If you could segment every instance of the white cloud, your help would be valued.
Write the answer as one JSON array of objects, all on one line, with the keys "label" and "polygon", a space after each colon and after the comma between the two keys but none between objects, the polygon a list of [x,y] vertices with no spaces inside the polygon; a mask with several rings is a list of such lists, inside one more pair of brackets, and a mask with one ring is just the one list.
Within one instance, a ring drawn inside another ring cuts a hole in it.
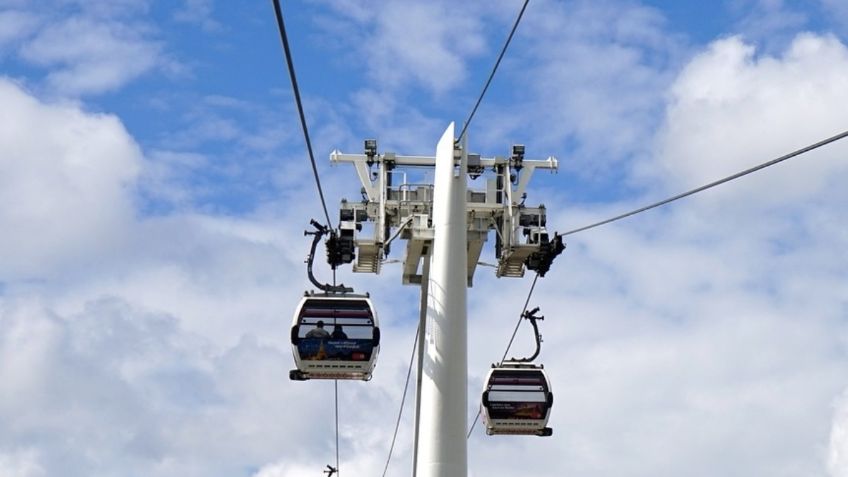
[{"label": "white cloud", "polygon": [[217,31],[221,29],[221,24],[215,20],[213,15],[214,5],[214,0],[184,0],[184,6],[174,14],[174,18],[178,21],[198,25],[206,31]]},{"label": "white cloud", "polygon": [[[660,137],[659,165],[668,190],[683,190],[715,180],[797,149],[842,131],[848,123],[848,110],[832,106],[848,102],[848,49],[834,37],[805,34],[797,37],[782,56],[755,56],[755,48],[735,37],[716,42],[687,66],[674,85],[665,125]],[[848,169],[845,161],[839,159],[846,146],[837,144],[744,179],[746,187],[727,186],[722,201],[763,202],[809,199],[831,187],[839,187],[834,181]]]},{"label": "white cloud", "polygon": [[381,138],[386,139],[378,144],[382,151],[426,151],[434,149],[429,138],[434,137],[445,127],[444,121],[426,116],[416,108],[410,108],[404,103],[396,98],[379,91],[370,89],[363,89],[352,95],[351,102],[355,111],[367,111],[362,120],[363,130],[374,132],[378,131]]},{"label": "white cloud", "polygon": [[142,193],[148,201],[160,201],[178,208],[183,208],[190,206],[197,192],[186,186],[187,178],[207,164],[208,160],[204,155],[197,153],[182,153],[164,150],[153,150],[148,153],[149,159],[146,163],[142,173],[143,177],[141,182],[144,186]]},{"label": "white cloud", "polygon": [[17,41],[31,33],[36,27],[38,22],[36,16],[26,11],[10,10],[0,11],[0,54],[3,54],[8,44]]},{"label": "white cloud", "polygon": [[[202,97],[176,98],[166,96],[162,103],[163,113],[177,118],[176,126],[160,133],[149,153],[141,184],[143,196],[154,203],[153,208],[189,210],[194,207],[215,207],[229,211],[262,206],[283,197],[294,201],[301,189],[313,187],[307,158],[302,156],[302,135],[295,116],[270,106],[219,95]],[[312,136],[322,138],[313,144],[318,158],[327,157],[321,152],[333,131],[325,126],[311,128]],[[288,147],[294,140],[297,147]]]},{"label": "white cloud", "polygon": [[37,32],[33,39],[22,47],[21,55],[25,60],[51,69],[47,76],[47,83],[50,88],[62,94],[79,95],[112,91],[158,66],[162,60],[161,45],[147,38],[147,33],[144,28],[126,23],[83,16],[75,16],[49,24]]},{"label": "white cloud", "polygon": [[389,91],[408,90],[410,83],[423,87],[437,95],[445,94],[456,87],[466,79],[467,72],[466,59],[481,54],[484,48],[483,26],[477,15],[467,14],[465,5],[448,2],[418,2],[402,0],[386,2],[376,9],[369,2],[329,2],[329,6],[342,14],[349,23],[339,22],[338,18],[324,25],[330,34],[336,35],[341,31],[354,37],[357,45],[355,60],[357,69],[364,66],[371,80]]},{"label": "white cloud", "polygon": [[0,158],[0,201],[4,205],[0,210],[0,253],[4,264],[1,274],[3,280],[47,277],[58,268],[71,263],[84,267],[87,260],[111,255],[133,213],[130,189],[140,166],[141,152],[115,116],[86,113],[74,104],[44,104],[30,96],[15,84],[5,79],[0,79],[0,98],[7,113],[0,120],[0,139],[4,152]]},{"label": "white cloud", "polygon": [[294,477],[303,475],[316,473],[317,466],[308,467],[301,464],[290,465],[282,462],[275,464],[270,464],[265,466],[252,476],[255,477]]},{"label": "white cloud", "polygon": [[9,453],[0,453],[0,475],[7,477],[41,477],[47,475],[38,461],[37,451],[31,450],[19,450]]},{"label": "white cloud", "polygon": [[181,461],[182,473],[191,465],[188,454],[206,444],[200,439],[182,440],[197,432],[209,433],[232,424],[206,422],[205,414],[227,414],[230,406],[223,401],[226,389],[218,386],[215,368],[210,369],[202,340],[179,332],[172,318],[144,312],[116,299],[105,299],[87,304],[83,312],[69,317],[58,316],[34,299],[6,299],[0,316],[0,320],[7,331],[0,345],[5,394],[0,399],[0,420],[4,429],[0,449],[27,441],[36,442],[46,475],[87,475],[129,465],[147,475],[169,475],[156,470],[174,448],[182,448],[188,455]]},{"label": "white cloud", "polygon": [[828,460],[828,467],[831,477],[844,477],[848,476],[848,394],[844,393],[837,404],[830,437],[830,442]]},{"label": "white cloud", "polygon": [[4,57],[11,66],[36,66],[35,73],[28,73],[30,84],[55,97],[78,97],[113,92],[148,73],[159,72],[171,78],[186,76],[189,68],[170,57],[159,38],[160,28],[147,20],[150,10],[150,1],[63,0],[47,4],[36,2],[4,2],[8,8],[0,13],[0,58]]},{"label": "white cloud", "polygon": [[[179,214],[173,216],[146,220],[133,227],[136,238],[125,243],[126,250],[133,250],[132,256],[116,262],[101,274],[77,285],[68,293],[58,289],[56,295],[64,310],[77,310],[88,297],[105,294],[124,297],[134,303],[142,303],[153,309],[164,310],[178,317],[183,327],[222,347],[231,346],[245,333],[254,333],[266,342],[283,343],[288,325],[280,322],[280,310],[287,312],[295,305],[305,281],[304,274],[280,274],[281,270],[301,270],[302,255],[306,244],[297,228],[286,227],[284,221],[276,218],[239,220],[198,215]],[[233,334],[234,326],[240,330]]]},{"label": "white cloud", "polygon": [[378,14],[375,31],[380,32],[373,45],[368,47],[369,53],[374,53],[370,58],[375,64],[373,75],[378,81],[395,84],[404,80],[395,76],[394,72],[407,70],[415,80],[429,87],[436,93],[444,93],[464,79],[466,72],[462,56],[471,53],[479,53],[482,49],[483,40],[479,35],[479,26],[469,16],[462,20],[463,15],[451,14],[445,5],[410,3],[391,3]]},{"label": "white cloud", "polygon": [[564,171],[587,178],[613,175],[622,163],[646,154],[654,129],[660,121],[663,91],[672,80],[686,41],[670,33],[661,13],[655,9],[631,2],[537,2],[523,20],[505,63],[501,65],[497,82],[518,85],[506,98],[507,105],[493,104],[494,98],[487,98],[486,114],[478,116],[472,139],[490,148],[507,146],[509,142],[528,143],[527,137],[533,137],[532,147],[545,151],[557,151],[567,144],[570,150],[568,158],[560,163]]},{"label": "white cloud", "polygon": [[80,11],[86,16],[106,19],[127,18],[147,13],[150,8],[151,0],[61,0],[62,6],[74,11]]},{"label": "white cloud", "polygon": [[786,2],[782,0],[735,0],[730,2],[731,8],[739,17],[736,28],[747,40],[755,42],[767,51],[778,51],[784,49],[795,34],[806,26],[810,20],[809,9],[793,8],[792,2]]}]

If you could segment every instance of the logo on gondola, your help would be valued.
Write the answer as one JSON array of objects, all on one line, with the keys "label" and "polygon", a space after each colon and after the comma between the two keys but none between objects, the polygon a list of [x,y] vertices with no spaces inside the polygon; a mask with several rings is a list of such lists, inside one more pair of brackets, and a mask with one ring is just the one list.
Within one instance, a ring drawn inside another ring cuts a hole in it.
[{"label": "logo on gondola", "polygon": [[304,338],[300,340],[297,348],[301,359],[309,360],[364,361],[368,361],[371,357],[374,348],[371,340],[356,340],[352,339],[344,340],[334,340],[326,341],[322,339],[312,338]]}]

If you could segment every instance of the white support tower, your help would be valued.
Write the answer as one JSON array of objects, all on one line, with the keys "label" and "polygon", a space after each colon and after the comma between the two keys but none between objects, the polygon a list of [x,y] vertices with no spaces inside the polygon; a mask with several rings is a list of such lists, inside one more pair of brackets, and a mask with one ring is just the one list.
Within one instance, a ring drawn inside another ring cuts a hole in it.
[{"label": "white support tower", "polygon": [[[362,186],[362,201],[341,201],[338,241],[346,263],[354,262],[354,272],[379,273],[395,238],[407,240],[403,268],[403,283],[422,286],[422,307],[426,296],[425,328],[421,330],[423,345],[419,350],[419,385],[417,399],[415,477],[465,477],[467,473],[467,287],[473,286],[473,277],[490,230],[495,230],[496,276],[501,277],[522,277],[528,268],[544,273],[563,246],[560,237],[548,237],[545,205],[525,206],[526,188],[535,169],[557,170],[557,158],[550,157],[546,160],[524,160],[524,145],[513,145],[511,156],[486,158],[468,152],[466,144],[456,145],[454,138],[454,126],[452,122],[438,143],[435,156],[400,156],[389,152],[378,154],[376,140],[365,140],[365,154],[330,153],[331,163],[353,163]],[[425,179],[408,181],[407,172],[413,173],[416,169],[435,170],[432,184]],[[474,180],[486,175],[484,190],[468,189],[468,179]]]},{"label": "white support tower", "polygon": [[452,122],[437,145],[434,184],[435,196],[433,202],[433,245],[430,260],[429,292],[427,308],[423,370],[420,393],[421,404],[416,477],[463,477],[467,475],[466,417],[467,411],[467,272],[465,267],[454,265],[467,263],[468,254],[466,239],[467,231],[465,207],[466,181],[466,162],[461,160],[457,169],[454,162],[454,126]]}]

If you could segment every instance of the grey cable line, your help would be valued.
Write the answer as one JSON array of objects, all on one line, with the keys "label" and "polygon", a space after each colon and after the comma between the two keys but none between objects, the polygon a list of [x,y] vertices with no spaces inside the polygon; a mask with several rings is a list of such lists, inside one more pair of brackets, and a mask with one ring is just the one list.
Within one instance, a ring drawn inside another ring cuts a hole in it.
[{"label": "grey cable line", "polygon": [[404,388],[398,414],[397,420],[394,431],[387,459],[382,476],[385,477],[391,460],[403,412],[405,400],[407,395],[408,387],[414,361],[415,353],[417,346],[418,337],[421,330],[419,325],[416,331],[411,354]]},{"label": "grey cable line", "polygon": [[505,360],[508,353],[513,343],[525,313],[527,309],[538,279],[540,274],[537,272],[534,278],[529,292],[523,308],[521,314],[520,314],[512,335],[502,358],[500,364],[502,365]]},{"label": "grey cable line", "polygon": [[472,424],[467,434],[466,438],[469,439],[481,415],[481,411],[479,408],[478,411]]},{"label": "grey cable line", "polygon": [[[523,318],[528,306],[536,285],[539,276],[538,271],[534,278],[529,292],[518,320],[500,363],[502,365],[512,345]],[[467,439],[470,437],[481,415],[481,411],[479,408],[476,416],[467,434]]]},{"label": "grey cable line", "polygon": [[508,37],[487,80],[482,91],[463,126],[463,127],[460,133],[457,137],[457,142],[461,141],[479,106],[492,81],[501,61],[503,58],[507,49],[522,18],[529,1],[530,0],[525,0],[525,1],[515,21]]},{"label": "grey cable line", "polygon": [[597,227],[652,209],[722,184],[771,166],[776,164],[803,154],[818,148],[848,137],[848,130],[841,133],[774,159],[724,178],[663,200],[602,221],[582,227],[571,230],[561,234],[563,236],[571,235]]},{"label": "grey cable line", "polygon": [[332,223],[328,211],[320,180],[305,117],[290,48],[285,28],[279,0],[273,0],[273,4],[278,27],[285,54],[288,70],[292,85],[293,92],[309,156],[320,199],[327,222],[327,226],[331,226]]},{"label": "grey cable line", "polygon": [[[286,61],[295,100],[314,177],[318,191],[320,200],[327,222],[327,227],[331,226],[332,222],[329,215],[320,180],[304,113],[291,52],[286,32],[281,8],[279,0],[273,0],[273,4],[276,20],[285,54]],[[338,397],[338,380],[334,380],[335,410],[335,474],[340,477],[339,462],[339,420]],[[335,284],[335,268],[333,272]]]},{"label": "grey cable line", "polygon": [[335,398],[335,446],[336,444],[335,453],[336,473],[337,477],[340,477],[339,454],[339,422],[338,393],[338,380],[334,380]]}]

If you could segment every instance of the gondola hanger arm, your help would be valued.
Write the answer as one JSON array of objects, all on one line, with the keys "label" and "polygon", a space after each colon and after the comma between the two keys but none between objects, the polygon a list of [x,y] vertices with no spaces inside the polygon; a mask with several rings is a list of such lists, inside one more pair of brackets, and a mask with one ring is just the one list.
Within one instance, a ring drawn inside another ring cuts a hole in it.
[{"label": "gondola hanger arm", "polygon": [[315,231],[304,231],[304,235],[313,235],[313,241],[311,245],[309,256],[306,261],[307,265],[307,271],[309,280],[319,289],[327,293],[350,293],[354,291],[353,288],[347,287],[342,284],[337,285],[323,284],[316,279],[313,272],[313,265],[315,253],[318,244],[324,235],[333,233],[331,229],[327,226],[322,225],[313,219],[309,222],[315,229]]},{"label": "gondola hanger arm", "polygon": [[522,315],[523,318],[529,320],[533,328],[536,345],[536,349],[533,355],[529,357],[520,359],[512,358],[509,361],[518,362],[524,362],[529,363],[536,359],[540,353],[542,339],[538,328],[537,321],[544,320],[544,316],[535,316],[540,310],[539,306],[532,309],[533,310],[525,311]]}]

